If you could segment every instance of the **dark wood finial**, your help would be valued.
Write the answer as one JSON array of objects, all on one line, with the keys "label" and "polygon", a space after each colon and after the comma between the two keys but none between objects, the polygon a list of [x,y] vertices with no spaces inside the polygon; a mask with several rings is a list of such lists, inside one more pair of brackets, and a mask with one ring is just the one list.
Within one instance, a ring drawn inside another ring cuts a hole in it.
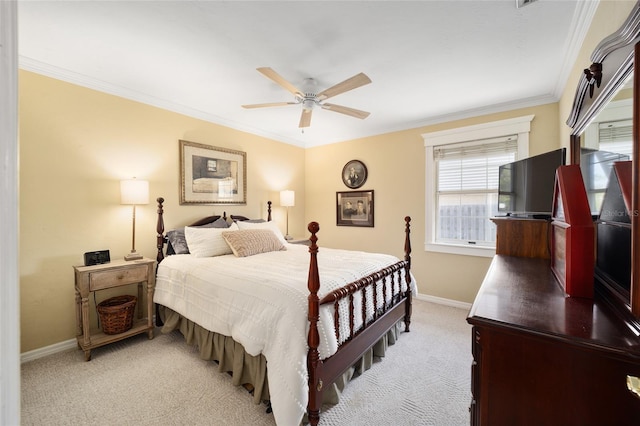
[{"label": "dark wood finial", "polygon": [[589,83],[589,94],[592,99],[594,91],[594,86],[599,88],[601,84],[602,78],[602,63],[593,63],[588,69],[584,69],[584,73],[588,83]]},{"label": "dark wood finial", "polygon": [[310,222],[308,225],[308,230],[313,234],[317,233],[318,232],[320,228],[318,223],[316,222]]}]

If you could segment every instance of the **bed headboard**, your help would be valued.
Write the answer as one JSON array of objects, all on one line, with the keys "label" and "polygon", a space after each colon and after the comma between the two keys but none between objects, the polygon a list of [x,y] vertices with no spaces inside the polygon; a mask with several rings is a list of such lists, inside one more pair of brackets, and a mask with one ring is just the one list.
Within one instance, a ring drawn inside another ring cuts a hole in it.
[{"label": "bed headboard", "polygon": [[[164,198],[158,196],[157,201],[157,224],[156,228],[157,234],[157,262],[160,263],[165,256],[164,251],[165,247],[168,243],[167,237],[165,234],[165,230],[163,216],[164,212],[163,208]],[[218,215],[208,216],[198,220],[186,226],[202,226],[216,221],[221,218],[225,220],[231,219],[235,221],[245,221],[251,219],[241,215],[230,215],[227,218],[227,213],[224,211],[222,216]],[[267,200],[267,221],[272,221],[271,210],[272,202]]]}]

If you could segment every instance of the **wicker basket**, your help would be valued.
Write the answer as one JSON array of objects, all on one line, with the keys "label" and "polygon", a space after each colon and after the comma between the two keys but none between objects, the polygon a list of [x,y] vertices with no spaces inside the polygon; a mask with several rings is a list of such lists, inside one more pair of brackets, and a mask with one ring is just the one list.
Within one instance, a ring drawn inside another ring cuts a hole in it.
[{"label": "wicker basket", "polygon": [[97,308],[101,323],[103,332],[110,335],[122,333],[132,328],[135,308],[137,300],[136,296],[126,295],[109,298],[103,301],[97,305]]}]

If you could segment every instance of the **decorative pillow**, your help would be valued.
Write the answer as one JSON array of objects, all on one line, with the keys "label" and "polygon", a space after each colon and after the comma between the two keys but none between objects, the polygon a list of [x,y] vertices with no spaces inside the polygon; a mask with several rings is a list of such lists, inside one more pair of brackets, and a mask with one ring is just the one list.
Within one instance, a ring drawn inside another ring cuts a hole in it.
[{"label": "decorative pillow", "polygon": [[[189,254],[189,248],[187,242],[185,238],[184,228],[169,231],[165,234],[173,250],[171,253],[168,248],[168,254]],[[227,229],[230,224],[223,218],[221,217],[213,222],[198,227],[200,228],[223,228]]]},{"label": "decorative pillow", "polygon": [[275,222],[271,221],[267,222],[255,223],[244,221],[238,221],[237,224],[240,230],[251,229],[266,229],[271,230],[282,243],[282,244],[286,244],[286,240],[285,240],[284,236]]},{"label": "decorative pillow", "polygon": [[223,255],[233,253],[221,233],[232,230],[238,230],[237,225],[232,225],[228,228],[217,228],[185,227],[185,237],[190,253],[197,257],[210,257]]},{"label": "decorative pillow", "polygon": [[229,231],[222,232],[222,236],[226,241],[236,257],[245,257],[267,252],[285,250],[286,248],[272,231],[267,229],[249,229],[231,232]]},{"label": "decorative pillow", "polygon": [[[185,238],[184,228],[180,229],[172,230],[166,233],[166,236],[172,249],[174,254],[189,254],[189,251],[186,239]],[[169,247],[167,250],[167,254],[173,254],[169,253]]]}]

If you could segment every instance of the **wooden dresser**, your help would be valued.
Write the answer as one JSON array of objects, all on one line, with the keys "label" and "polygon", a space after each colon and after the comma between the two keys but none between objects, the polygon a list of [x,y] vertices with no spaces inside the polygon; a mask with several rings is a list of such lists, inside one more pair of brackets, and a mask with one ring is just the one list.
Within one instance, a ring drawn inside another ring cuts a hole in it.
[{"label": "wooden dresser", "polygon": [[[640,377],[640,338],[599,298],[567,298],[552,272],[549,259],[498,254],[494,258],[466,321],[472,325],[473,350],[471,425],[564,425],[640,425],[640,397],[627,389],[627,376]],[[498,240],[502,227],[498,224]]]}]

